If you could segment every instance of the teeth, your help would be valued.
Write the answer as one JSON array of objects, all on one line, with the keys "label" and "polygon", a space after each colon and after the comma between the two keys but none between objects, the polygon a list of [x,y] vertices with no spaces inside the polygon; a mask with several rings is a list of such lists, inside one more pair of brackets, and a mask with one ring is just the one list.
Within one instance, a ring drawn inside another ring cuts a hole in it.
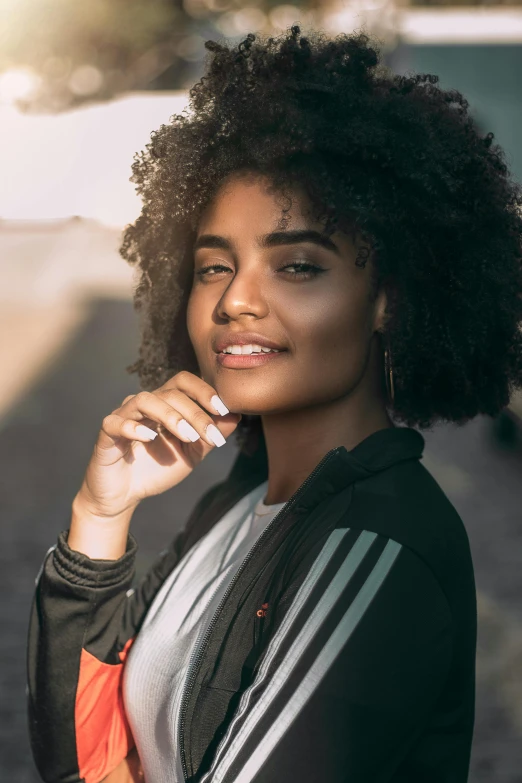
[{"label": "teeth", "polygon": [[250,344],[241,346],[237,345],[228,346],[223,352],[224,353],[232,354],[236,355],[245,354],[259,353],[264,352],[280,352],[276,349],[266,348],[262,346],[254,344]]}]

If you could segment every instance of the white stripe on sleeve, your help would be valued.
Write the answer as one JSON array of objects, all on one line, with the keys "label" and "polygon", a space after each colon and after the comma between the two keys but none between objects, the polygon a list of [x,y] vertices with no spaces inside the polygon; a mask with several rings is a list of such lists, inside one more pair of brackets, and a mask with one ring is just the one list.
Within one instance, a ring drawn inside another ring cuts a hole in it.
[{"label": "white stripe on sleeve", "polygon": [[[263,694],[250,713],[220,762],[217,753],[213,767],[218,764],[212,779],[212,783],[221,783],[238,754],[283,687],[327,615],[337,601],[364,558],[377,535],[368,531],[362,531],[337,572],[295,639],[282,662],[269,681]],[[262,684],[267,674],[268,668],[296,616],[306,601],[317,581],[349,529],[347,528],[333,531],[298,592],[281,626],[271,642],[265,659],[254,682],[245,693],[245,708],[248,703],[250,693],[257,685]],[[207,774],[212,774],[212,767]],[[201,783],[207,779],[205,775]],[[276,725],[280,725],[279,718]],[[253,758],[259,757],[255,753]]]},{"label": "white stripe on sleeve", "polygon": [[314,662],[303,680],[272,726],[260,742],[236,778],[234,783],[250,783],[306,702],[316,689],[363,616],[391,568],[402,546],[394,541],[389,541],[372,571],[349,608]]}]

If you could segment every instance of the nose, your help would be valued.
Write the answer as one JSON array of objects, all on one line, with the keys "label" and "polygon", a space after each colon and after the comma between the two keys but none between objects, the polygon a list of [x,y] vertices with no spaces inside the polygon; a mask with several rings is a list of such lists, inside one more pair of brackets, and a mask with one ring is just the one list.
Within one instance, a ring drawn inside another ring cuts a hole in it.
[{"label": "nose", "polygon": [[262,318],[269,312],[269,306],[266,295],[266,288],[262,283],[260,272],[254,268],[250,270],[243,269],[236,272],[223,293],[218,304],[218,314],[225,319],[235,319],[246,314]]}]

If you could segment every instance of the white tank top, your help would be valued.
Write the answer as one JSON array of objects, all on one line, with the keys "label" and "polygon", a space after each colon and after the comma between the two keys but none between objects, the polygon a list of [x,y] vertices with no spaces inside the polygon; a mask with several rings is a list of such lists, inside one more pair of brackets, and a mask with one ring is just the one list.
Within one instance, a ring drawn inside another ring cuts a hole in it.
[{"label": "white tank top", "polygon": [[220,519],[218,523],[188,551],[161,587],[150,608],[125,663],[123,682],[124,705],[142,764],[147,783],[182,783],[184,779],[177,742],[180,701],[189,661],[205,632],[227,588],[245,557],[265,528],[286,503],[266,505],[262,502],[268,486],[267,480],[242,499]]}]

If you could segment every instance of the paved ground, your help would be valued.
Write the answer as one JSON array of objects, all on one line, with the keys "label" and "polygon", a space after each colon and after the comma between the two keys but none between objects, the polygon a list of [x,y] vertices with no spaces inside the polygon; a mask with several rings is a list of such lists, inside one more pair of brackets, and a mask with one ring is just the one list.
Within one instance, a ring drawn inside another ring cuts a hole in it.
[{"label": "paved ground", "polygon": [[[34,580],[43,557],[59,531],[68,526],[71,501],[79,485],[102,417],[127,395],[138,390],[137,380],[123,369],[134,360],[137,341],[136,317],[129,301],[114,299],[95,300],[71,342],[62,346],[58,356],[29,386],[11,387],[9,401],[0,406],[0,591],[0,621],[3,631],[0,641],[0,779],[13,783],[38,783],[26,738],[25,707],[25,636]],[[480,637],[478,656],[477,716],[470,783],[522,783],[522,450],[502,451],[490,440],[490,420],[480,418],[462,428],[440,426],[426,436],[425,463],[458,509],[468,529],[473,553],[479,597]],[[140,544],[139,568],[144,570],[185,519],[204,488],[226,474],[235,454],[233,443],[213,452],[194,474],[179,487],[142,505],[134,518],[134,531]]]}]

